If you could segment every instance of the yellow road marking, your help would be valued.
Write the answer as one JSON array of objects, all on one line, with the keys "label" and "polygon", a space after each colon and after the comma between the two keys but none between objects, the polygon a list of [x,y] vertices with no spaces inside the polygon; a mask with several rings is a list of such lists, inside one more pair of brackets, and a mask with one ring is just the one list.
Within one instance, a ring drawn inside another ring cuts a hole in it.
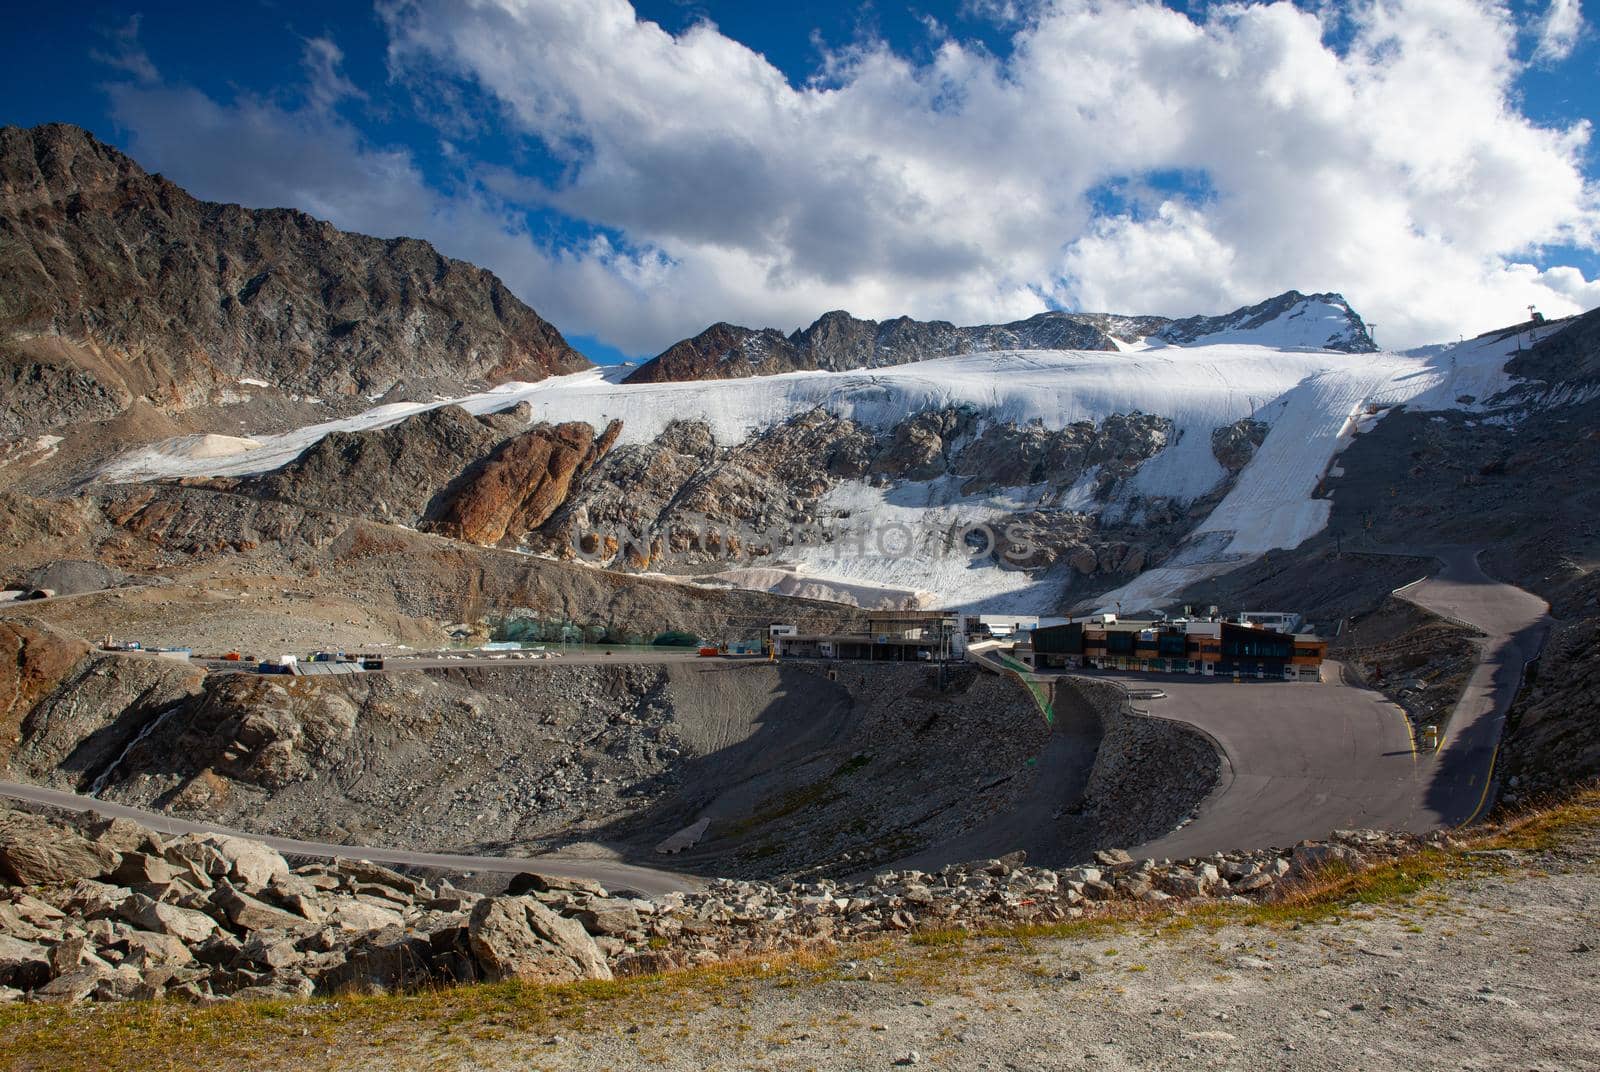
[{"label": "yellow road marking", "polygon": [[1459,825],[1464,827],[1474,822],[1478,817],[1485,805],[1488,793],[1492,785],[1500,747],[1498,741],[1492,754],[1479,802],[1470,816]]},{"label": "yellow road marking", "polygon": [[1402,708],[1397,712],[1407,730],[1414,765],[1416,764],[1419,754],[1418,747],[1414,731],[1409,717]]}]

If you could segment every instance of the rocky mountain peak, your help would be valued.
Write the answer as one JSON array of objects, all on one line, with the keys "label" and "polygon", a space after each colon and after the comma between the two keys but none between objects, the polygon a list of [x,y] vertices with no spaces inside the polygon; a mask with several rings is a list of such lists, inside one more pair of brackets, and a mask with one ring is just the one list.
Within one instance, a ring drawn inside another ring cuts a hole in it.
[{"label": "rocky mountain peak", "polygon": [[1291,290],[1261,303],[1218,316],[1196,316],[1181,320],[1153,316],[1045,311],[1015,322],[960,327],[943,320],[919,321],[903,315],[883,322],[859,318],[842,309],[824,313],[814,323],[785,337],[771,328],[758,330],[719,322],[693,338],[679,343],[639,367],[623,382],[634,383],[733,378],[814,369],[837,371],[888,366],[978,352],[1037,349],[1117,351],[1119,344],[1148,340],[1178,345],[1232,341],[1318,347],[1349,352],[1369,352],[1376,349],[1361,319],[1338,293],[1305,295]]},{"label": "rocky mountain peak", "polygon": [[1353,353],[1373,352],[1377,350],[1363,321],[1341,294],[1331,292],[1306,295],[1296,290],[1290,290],[1254,305],[1243,307],[1219,316],[1197,316],[1169,322],[1153,334],[1162,341],[1179,344],[1234,341],[1257,342],[1267,345],[1308,346]]},{"label": "rocky mountain peak", "polygon": [[447,257],[417,238],[383,239],[345,232],[294,209],[256,210],[198,200],[79,127],[53,124],[34,128],[0,127],[0,243],[8,252],[0,268],[0,434],[35,433],[73,422],[112,418],[140,400],[170,413],[225,400],[243,379],[257,381],[290,396],[313,397],[340,413],[392,392],[459,394],[466,385],[538,379],[587,367],[588,362],[489,271]]}]

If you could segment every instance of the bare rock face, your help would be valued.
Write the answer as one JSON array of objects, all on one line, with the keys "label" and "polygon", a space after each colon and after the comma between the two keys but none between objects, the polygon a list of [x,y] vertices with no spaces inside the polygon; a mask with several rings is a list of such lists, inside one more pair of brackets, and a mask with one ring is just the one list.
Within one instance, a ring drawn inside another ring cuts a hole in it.
[{"label": "bare rock face", "polygon": [[1212,451],[1218,462],[1228,471],[1235,474],[1242,470],[1254,456],[1255,451],[1264,442],[1270,426],[1264,422],[1250,418],[1242,418],[1232,424],[1215,429],[1212,434]]},{"label": "bare rock face", "polygon": [[469,941],[487,981],[517,979],[540,982],[559,982],[583,979],[609,979],[613,976],[604,958],[580,923],[557,915],[532,897],[501,897],[482,900],[474,907],[469,924]]},{"label": "bare rock face", "polygon": [[1591,382],[1600,378],[1600,310],[1591,310],[1559,326],[1553,326],[1536,342],[1507,363],[1505,370],[1515,376],[1556,384],[1567,382]]},{"label": "bare rock face", "polygon": [[736,378],[769,372],[792,371],[803,366],[804,356],[779,332],[771,328],[758,330],[718,322],[694,337],[675,344],[628,376],[625,382],[634,383]]},{"label": "bare rock face", "polygon": [[941,475],[948,469],[954,441],[971,433],[978,422],[975,413],[962,410],[939,410],[915,414],[895,427],[891,443],[872,461],[871,471],[875,474],[915,481],[926,480]]},{"label": "bare rock face", "polygon": [[988,421],[969,407],[928,410],[911,415],[891,429],[874,430],[818,407],[734,446],[719,446],[704,422],[674,421],[654,442],[618,448],[572,489],[567,504],[527,540],[532,548],[633,568],[699,568],[723,561],[751,561],[782,554],[781,540],[848,527],[854,519],[827,505],[826,496],[844,481],[864,481],[880,487],[909,482],[929,482],[917,495],[957,497],[1025,487],[1041,508],[1017,512],[994,525],[993,552],[1005,568],[1044,569],[1069,559],[1081,575],[1137,573],[1189,517],[1181,504],[1139,501],[1137,523],[1147,532],[1106,530],[1084,504],[1062,505],[1083,480],[1089,502],[1106,502],[1125,491],[1127,480],[1171,442],[1171,420],[1143,413],[1113,414],[1099,423],[1084,421],[1053,431],[1036,424]]},{"label": "bare rock face", "polygon": [[475,417],[459,406],[449,405],[418,413],[385,428],[355,432],[338,432],[323,438],[290,463],[272,472],[223,483],[246,495],[414,526],[427,518],[436,498],[471,465],[481,460],[501,444],[528,427],[528,408],[524,405],[503,413]]},{"label": "bare rock face", "polygon": [[575,371],[589,364],[556,331],[483,269],[445,257],[424,241],[351,235],[293,209],[256,210],[199,201],[77,127],[55,124],[32,128],[0,127],[0,244],[10,252],[0,267],[0,434],[36,432],[75,421],[110,418],[141,398],[168,410],[214,401],[244,378],[259,378],[283,391],[350,403],[403,386],[414,394]]},{"label": "bare rock face", "polygon": [[434,531],[482,545],[495,545],[509,536],[515,538],[545,523],[565,501],[574,481],[610,449],[621,429],[621,423],[614,420],[598,438],[590,425],[576,421],[556,426],[540,425],[510,440],[457,490],[439,520],[430,526]]},{"label": "bare rock face", "polygon": [[52,969],[49,957],[50,950],[39,944],[21,940],[0,932],[0,986],[11,987],[24,990],[45,984],[50,978]]},{"label": "bare rock face", "polygon": [[197,668],[167,660],[102,654],[36,620],[18,619],[0,623],[0,685],[17,698],[0,717],[0,758],[13,776],[79,790],[87,789],[95,774],[111,763],[151,719],[198,691],[205,672]]},{"label": "bare rock face", "polygon": [[[128,770],[159,759],[158,753],[166,749],[183,757],[182,773],[191,774],[177,801],[200,804],[218,776],[275,792],[310,777],[319,758],[338,750],[354,731],[358,710],[344,695],[290,678],[277,680],[249,675],[226,675],[207,680],[204,694],[174,714],[161,735],[153,736],[124,758]],[[259,878],[259,869],[285,870],[281,857],[248,864],[250,878]]]},{"label": "bare rock face", "polygon": [[81,641],[67,637],[39,623],[7,620],[0,622],[0,693],[12,698],[0,720],[0,760],[8,760],[15,741],[21,734],[22,720],[32,709],[54,691],[76,665],[89,656],[90,647]]}]

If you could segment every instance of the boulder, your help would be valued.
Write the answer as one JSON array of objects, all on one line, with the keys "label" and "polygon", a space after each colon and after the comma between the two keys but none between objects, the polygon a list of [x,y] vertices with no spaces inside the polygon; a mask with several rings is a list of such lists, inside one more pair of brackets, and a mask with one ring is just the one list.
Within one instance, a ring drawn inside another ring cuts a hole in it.
[{"label": "boulder", "polygon": [[1177,869],[1159,874],[1159,882],[1162,889],[1172,896],[1190,898],[1202,896],[1205,892],[1205,887],[1201,878],[1195,874],[1186,870]]},{"label": "boulder", "polygon": [[292,930],[308,926],[307,921],[302,917],[272,906],[230,886],[223,886],[212,895],[212,903],[226,918],[233,927],[241,931]]},{"label": "boulder", "polygon": [[579,922],[559,917],[533,898],[515,896],[488,898],[475,905],[469,924],[469,940],[483,977],[491,981],[514,979],[555,982],[583,979],[611,979],[611,973],[597,947]]},{"label": "boulder", "polygon": [[274,973],[269,982],[240,988],[228,995],[235,1001],[268,1000],[290,1000],[310,997],[315,991],[315,984],[308,978],[296,971]]},{"label": "boulder", "polygon": [[97,1001],[119,1001],[156,996],[153,989],[147,986],[143,973],[131,965],[119,965],[104,969],[90,996]]},{"label": "boulder", "polygon": [[104,960],[95,954],[88,938],[82,935],[74,935],[65,938],[55,944],[48,952],[53,975],[62,975],[85,966],[98,965],[107,966]]},{"label": "boulder", "polygon": [[324,922],[329,913],[329,904],[314,891],[310,893],[293,892],[279,895],[276,898],[283,907],[314,923]]},{"label": "boulder", "polygon": [[36,926],[47,928],[65,919],[66,914],[53,905],[29,894],[12,890],[10,906],[21,919]]},{"label": "boulder", "polygon": [[159,902],[139,893],[134,893],[119,907],[122,917],[141,929],[174,936],[190,943],[201,942],[217,932],[218,926],[210,917],[201,912]]},{"label": "boulder", "polygon": [[10,904],[0,902],[0,934],[26,941],[36,941],[52,933],[28,921]]},{"label": "boulder", "polygon": [[239,961],[251,966],[275,972],[298,964],[306,959],[306,954],[297,949],[291,938],[267,934],[256,934],[244,943],[239,952]]},{"label": "boulder", "polygon": [[13,885],[67,884],[83,878],[96,878],[115,870],[120,859],[119,853],[31,814],[11,811],[0,813],[0,878]]},{"label": "boulder", "polygon": [[118,939],[113,946],[123,952],[123,963],[148,970],[159,966],[168,967],[182,966],[192,963],[194,958],[187,944],[181,939],[173,935],[140,930],[136,930]]},{"label": "boulder", "polygon": [[290,874],[290,868],[282,856],[274,850],[260,842],[229,836],[216,836],[208,839],[228,864],[228,874],[248,888],[258,889],[267,887],[276,876]]},{"label": "boulder", "polygon": [[119,865],[111,875],[112,880],[123,886],[133,886],[171,883],[177,871],[165,858],[138,851],[125,851]]},{"label": "boulder", "polygon": [[638,912],[626,901],[603,899],[596,899],[573,914],[589,934],[619,937],[639,930],[642,924]]},{"label": "boulder", "polygon": [[364,902],[351,899],[340,901],[328,916],[326,921],[345,931],[361,932],[380,930],[386,927],[403,924],[403,918],[400,913]]},{"label": "boulder", "polygon": [[591,880],[571,877],[548,875],[535,872],[523,872],[514,877],[508,885],[506,892],[507,896],[519,896],[530,893],[576,893],[603,898],[607,896],[607,890],[600,884]]},{"label": "boulder", "polygon": [[61,909],[73,915],[89,920],[113,918],[119,915],[124,904],[133,893],[125,888],[89,879],[79,879],[57,903]]},{"label": "boulder", "polygon": [[428,939],[406,933],[402,927],[393,926],[361,936],[344,953],[341,963],[312,978],[321,992],[362,991],[391,991],[415,985],[429,979],[433,950]]},{"label": "boulder", "polygon": [[48,948],[41,945],[0,934],[0,986],[8,986],[26,990],[42,984],[50,978],[52,970]]},{"label": "boulder", "polygon": [[424,884],[389,868],[364,860],[341,859],[335,860],[334,867],[337,872],[350,878],[353,884],[374,884],[402,894],[406,900],[430,897],[432,891]]},{"label": "boulder", "polygon": [[431,955],[431,976],[440,983],[451,982],[463,983],[476,981],[479,977],[477,961],[472,951],[468,927],[463,919],[462,925],[446,926],[432,932],[429,936]]},{"label": "boulder", "polygon": [[195,883],[206,889],[213,885],[212,878],[226,875],[229,870],[229,862],[209,839],[197,834],[184,834],[169,842],[163,852],[163,856],[168,862],[188,871]]},{"label": "boulder", "polygon": [[82,967],[58,976],[46,984],[35,989],[31,996],[34,1001],[57,1004],[74,1004],[88,998],[102,982],[112,976],[112,970],[105,966],[96,964]]},{"label": "boulder", "polygon": [[91,823],[86,829],[90,839],[105,846],[123,853],[133,852],[160,855],[165,847],[159,834],[145,826],[124,817],[115,817]]}]

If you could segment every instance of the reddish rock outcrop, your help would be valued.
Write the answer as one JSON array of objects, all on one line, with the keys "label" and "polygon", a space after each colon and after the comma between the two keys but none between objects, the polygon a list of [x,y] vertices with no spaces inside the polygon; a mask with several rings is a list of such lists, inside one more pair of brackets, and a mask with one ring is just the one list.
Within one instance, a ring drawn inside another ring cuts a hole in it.
[{"label": "reddish rock outcrop", "polygon": [[506,442],[478,472],[465,481],[439,519],[429,527],[436,532],[486,546],[517,537],[542,525],[565,503],[575,481],[612,447],[621,430],[621,421],[612,421],[598,437],[590,425],[577,421],[554,426],[541,424]]},{"label": "reddish rock outcrop", "polygon": [[0,621],[0,766],[8,760],[14,742],[20,737],[22,722],[35,707],[55,690],[74,668],[91,653],[89,646],[81,641],[67,637],[36,622],[23,621]]}]

